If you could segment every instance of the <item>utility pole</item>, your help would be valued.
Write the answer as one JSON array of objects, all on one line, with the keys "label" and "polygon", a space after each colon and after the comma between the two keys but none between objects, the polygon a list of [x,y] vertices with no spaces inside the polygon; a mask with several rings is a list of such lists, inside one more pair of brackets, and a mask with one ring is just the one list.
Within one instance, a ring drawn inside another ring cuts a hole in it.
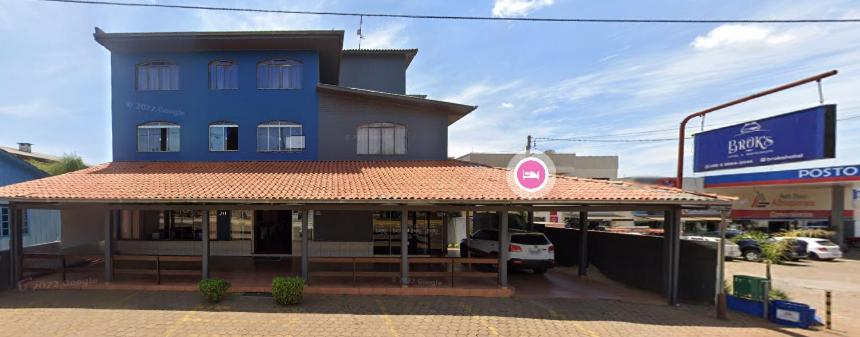
[{"label": "utility pole", "polygon": [[531,154],[532,144],[532,136],[530,135],[527,136],[527,140],[526,151],[527,155],[530,154]]}]

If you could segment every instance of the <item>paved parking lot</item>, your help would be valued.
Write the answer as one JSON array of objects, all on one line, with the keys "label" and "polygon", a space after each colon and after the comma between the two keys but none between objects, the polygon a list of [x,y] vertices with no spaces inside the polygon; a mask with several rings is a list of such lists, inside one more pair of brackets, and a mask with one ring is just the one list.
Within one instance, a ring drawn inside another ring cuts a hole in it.
[{"label": "paved parking lot", "polygon": [[780,336],[828,336],[828,333],[781,328],[753,318],[735,317],[729,321],[715,320],[710,308],[694,306],[669,307],[664,305],[638,304],[609,300],[579,299],[467,298],[432,297],[308,296],[301,306],[281,307],[273,304],[271,298],[257,295],[234,295],[217,305],[207,304],[195,293],[107,291],[57,291],[0,292],[0,336],[182,336],[205,335],[266,336],[560,336]]},{"label": "paved parking lot", "polygon": [[[833,291],[832,308],[834,329],[851,336],[860,336],[860,289],[860,251],[853,249],[845,258],[834,261],[820,261],[804,260],[772,266],[772,275],[775,288],[785,291],[792,300],[808,304],[819,310],[819,316],[824,317],[825,294],[824,289]],[[761,263],[755,263],[742,261],[726,262],[727,279],[731,279],[733,275],[739,274],[765,277],[765,265]]]}]

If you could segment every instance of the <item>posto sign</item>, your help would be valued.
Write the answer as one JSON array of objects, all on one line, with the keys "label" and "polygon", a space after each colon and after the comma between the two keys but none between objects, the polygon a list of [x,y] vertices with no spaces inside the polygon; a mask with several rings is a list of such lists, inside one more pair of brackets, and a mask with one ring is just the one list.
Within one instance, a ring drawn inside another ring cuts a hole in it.
[{"label": "posto sign", "polygon": [[694,171],[698,172],[770,165],[793,162],[807,161],[835,157],[836,105],[822,105],[816,107],[703,132],[695,135]]},{"label": "posto sign", "polygon": [[856,166],[844,166],[842,167],[828,167],[822,168],[802,169],[798,170],[798,178],[802,179],[805,178],[819,178],[842,177],[860,176],[860,169]]}]

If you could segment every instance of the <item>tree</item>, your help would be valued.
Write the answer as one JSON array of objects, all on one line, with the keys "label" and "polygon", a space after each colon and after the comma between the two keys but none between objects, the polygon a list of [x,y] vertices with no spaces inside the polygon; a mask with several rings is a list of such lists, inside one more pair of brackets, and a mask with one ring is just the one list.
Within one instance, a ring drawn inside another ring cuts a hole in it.
[{"label": "tree", "polygon": [[64,155],[59,161],[55,162],[47,163],[35,161],[29,161],[31,164],[52,176],[59,175],[87,168],[87,166],[78,155]]}]

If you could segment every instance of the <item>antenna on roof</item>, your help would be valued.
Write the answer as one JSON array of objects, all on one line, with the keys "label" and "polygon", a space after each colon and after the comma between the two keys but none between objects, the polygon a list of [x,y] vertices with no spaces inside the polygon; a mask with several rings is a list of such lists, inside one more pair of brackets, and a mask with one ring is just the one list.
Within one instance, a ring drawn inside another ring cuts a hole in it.
[{"label": "antenna on roof", "polygon": [[365,37],[362,32],[363,18],[363,16],[360,16],[360,20],[359,27],[356,33],[357,33],[358,39],[358,49],[361,49],[361,40],[365,38]]}]

